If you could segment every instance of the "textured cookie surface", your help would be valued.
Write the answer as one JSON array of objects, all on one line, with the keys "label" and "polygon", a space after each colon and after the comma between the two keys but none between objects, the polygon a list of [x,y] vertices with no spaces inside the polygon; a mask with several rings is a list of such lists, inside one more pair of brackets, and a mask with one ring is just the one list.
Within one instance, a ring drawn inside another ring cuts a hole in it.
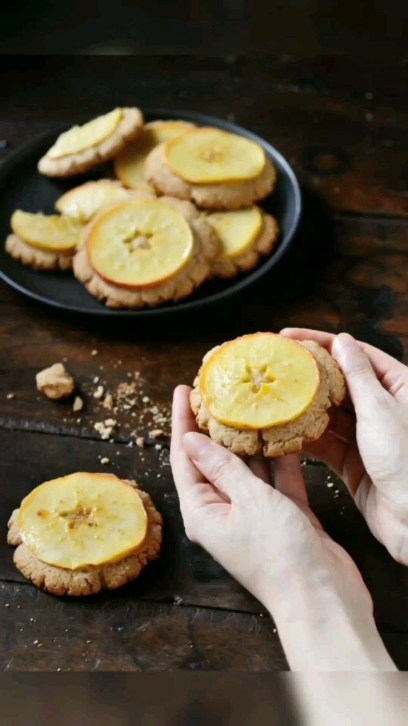
[{"label": "textured cookie surface", "polygon": [[264,213],[262,227],[259,233],[249,247],[240,254],[232,256],[221,255],[215,259],[212,265],[212,270],[215,277],[226,278],[231,278],[242,272],[247,272],[257,267],[262,256],[268,255],[275,247],[279,238],[279,227],[275,219],[270,215]]},{"label": "textured cookie surface", "polygon": [[38,271],[66,271],[72,269],[73,259],[73,253],[50,252],[34,248],[26,243],[14,234],[10,234],[6,239],[5,248],[9,255],[23,264],[29,266]]},{"label": "textured cookie surface", "polygon": [[36,586],[58,596],[83,596],[95,594],[104,589],[116,589],[137,578],[148,562],[156,559],[160,551],[162,538],[162,518],[149,495],[141,490],[134,481],[122,480],[136,489],[143,503],[147,516],[147,532],[145,540],[138,550],[117,562],[71,570],[56,566],[47,564],[38,559],[23,541],[19,529],[18,521],[19,509],[14,510],[8,524],[8,543],[16,547],[14,555],[14,562],[19,571]]},{"label": "textured cookie surface", "polygon": [[143,116],[139,108],[122,108],[122,117],[117,127],[108,137],[95,144],[75,153],[71,153],[60,157],[54,158],[47,153],[39,160],[38,169],[40,173],[53,177],[65,177],[86,172],[96,165],[114,158],[129,142],[135,140],[141,133],[143,126]]},{"label": "textured cookie surface", "polygon": [[[262,451],[266,457],[276,457],[291,453],[300,452],[306,443],[317,440],[325,431],[329,422],[328,409],[333,405],[339,405],[345,396],[345,381],[337,362],[326,350],[313,341],[303,341],[302,345],[312,354],[317,363],[320,376],[318,389],[311,405],[297,418],[287,423],[258,430],[239,429],[219,423],[210,413],[205,403],[201,389],[202,367],[195,380],[191,396],[191,406],[196,418],[199,429],[209,434],[213,440],[241,456],[252,455]],[[202,363],[206,364],[220,347],[217,347],[208,352]]]},{"label": "textured cookie surface", "polygon": [[145,165],[145,174],[147,179],[158,192],[194,202],[197,206],[207,209],[236,209],[250,207],[253,203],[266,197],[272,192],[276,181],[276,170],[267,156],[265,166],[261,173],[255,178],[241,181],[200,184],[190,183],[178,176],[172,171],[167,163],[165,153],[165,144],[156,147],[147,157]]},{"label": "textured cookie surface", "polygon": [[[156,306],[167,301],[176,301],[192,294],[197,287],[210,277],[212,261],[219,251],[219,242],[213,229],[201,216],[195,206],[189,202],[162,196],[159,200],[168,204],[181,214],[190,226],[193,234],[193,254],[187,263],[177,275],[169,280],[149,288],[137,290],[128,290],[106,281],[91,267],[88,256],[85,235],[84,242],[74,259],[73,267],[75,276],[84,284],[89,292],[110,307],[115,308],[135,308],[147,306],[152,307]],[[152,199],[152,195],[139,192],[137,199]]]}]

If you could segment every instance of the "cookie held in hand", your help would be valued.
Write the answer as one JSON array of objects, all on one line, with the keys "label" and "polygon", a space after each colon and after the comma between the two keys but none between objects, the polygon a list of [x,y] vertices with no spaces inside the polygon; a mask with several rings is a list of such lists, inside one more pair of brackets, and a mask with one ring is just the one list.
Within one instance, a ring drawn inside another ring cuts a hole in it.
[{"label": "cookie held in hand", "polygon": [[135,482],[120,479],[114,475],[103,474],[76,473],[40,484],[22,502],[19,509],[14,510],[9,521],[8,543],[15,546],[14,561],[20,572],[36,586],[56,595],[84,596],[98,593],[101,589],[115,589],[138,577],[145,566],[159,555],[162,537],[162,520],[149,495],[142,491]]},{"label": "cookie held in hand", "polygon": [[274,457],[300,452],[305,444],[317,440],[323,434],[329,423],[328,409],[333,405],[339,405],[345,396],[345,381],[337,362],[326,350],[313,341],[298,342],[273,333],[257,333],[243,336],[213,349],[204,357],[203,364],[194,382],[194,387],[191,393],[191,404],[199,429],[209,434],[212,439],[240,456],[252,455],[262,451],[266,457]]}]

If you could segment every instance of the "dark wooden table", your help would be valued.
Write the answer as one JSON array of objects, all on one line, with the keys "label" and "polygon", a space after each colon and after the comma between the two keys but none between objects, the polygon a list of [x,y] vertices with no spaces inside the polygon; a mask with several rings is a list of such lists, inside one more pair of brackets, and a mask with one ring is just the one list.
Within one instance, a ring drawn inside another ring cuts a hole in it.
[{"label": "dark wooden table", "polygon": [[[305,210],[303,223],[292,252],[270,279],[227,306],[194,318],[179,319],[170,326],[113,325],[56,314],[0,286],[1,386],[0,433],[1,538],[0,559],[0,663],[2,670],[223,670],[268,671],[287,668],[276,630],[267,613],[202,550],[186,541],[168,461],[168,437],[150,440],[151,418],[142,415],[143,406],[162,412],[165,432],[169,431],[169,406],[174,385],[191,381],[204,352],[213,345],[241,333],[262,329],[277,330],[286,325],[301,325],[336,331],[347,330],[402,359],[408,355],[408,263],[406,237],[408,206],[406,182],[403,63],[393,57],[358,66],[340,55],[299,59],[265,56],[257,58],[234,56],[224,57],[2,58],[0,77],[3,98],[0,113],[0,138],[8,141],[0,156],[6,158],[9,150],[62,122],[76,122],[78,112],[92,116],[118,105],[158,106],[202,111],[236,121],[269,139],[292,163],[304,188]],[[74,470],[111,471],[123,477],[135,477],[152,495],[165,520],[165,540],[162,558],[135,583],[117,592],[82,600],[59,599],[42,593],[26,582],[12,564],[12,549],[5,544],[7,517],[26,492],[43,481]],[[358,564],[374,598],[376,619],[385,644],[400,668],[408,668],[408,621],[407,574],[372,537],[340,482],[320,463],[307,461],[304,470],[315,510],[332,536],[348,549]],[[86,405],[83,411],[74,414],[69,403],[53,403],[40,396],[35,387],[36,371],[62,360],[78,381]],[[113,393],[137,371],[140,375],[136,406],[119,412],[113,442],[101,440],[93,425],[109,415],[93,395],[98,384]],[[135,432],[148,438],[145,447],[129,446]]]}]

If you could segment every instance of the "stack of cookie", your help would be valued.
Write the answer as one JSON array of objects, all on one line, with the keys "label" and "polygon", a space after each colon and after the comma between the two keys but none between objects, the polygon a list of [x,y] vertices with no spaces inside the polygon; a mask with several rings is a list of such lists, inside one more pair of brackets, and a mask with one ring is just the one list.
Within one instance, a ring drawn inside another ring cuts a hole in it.
[{"label": "stack of cookie", "polygon": [[90,293],[110,307],[123,308],[151,307],[190,296],[204,281],[217,277],[228,278],[257,267],[262,256],[270,253],[277,243],[279,232],[277,221],[255,204],[270,195],[275,185],[276,171],[261,146],[246,138],[214,128],[199,128],[185,121],[155,121],[144,125],[142,112],[135,108],[118,108],[80,127],[74,127],[61,135],[37,165],[40,173],[54,177],[67,177],[86,172],[96,165],[112,159],[117,178],[87,182],[70,190],[57,200],[56,209],[61,215],[31,214],[17,210],[11,218],[12,234],[7,238],[6,249],[16,259],[39,270],[72,270]]}]

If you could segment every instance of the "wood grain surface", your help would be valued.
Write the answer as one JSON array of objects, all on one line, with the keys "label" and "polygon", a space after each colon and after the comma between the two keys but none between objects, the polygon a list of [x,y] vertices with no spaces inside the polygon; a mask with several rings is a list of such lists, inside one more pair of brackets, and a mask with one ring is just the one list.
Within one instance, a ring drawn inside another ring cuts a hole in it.
[{"label": "wood grain surface", "polygon": [[[214,345],[242,333],[300,325],[336,331],[346,330],[403,360],[408,360],[407,205],[404,152],[406,109],[402,88],[406,66],[394,54],[373,72],[371,64],[362,62],[358,68],[341,55],[301,59],[264,55],[257,58],[244,57],[165,56],[7,59],[0,67],[0,81],[5,92],[0,117],[0,161],[9,151],[55,125],[74,122],[79,108],[83,116],[127,104],[196,110],[233,120],[261,134],[286,155],[300,177],[304,198],[304,214],[296,245],[269,278],[233,301],[209,313],[186,317],[170,326],[96,322],[47,310],[0,286],[0,538],[0,615],[1,669],[6,670],[224,670],[269,671],[287,668],[274,625],[260,604],[245,592],[210,556],[185,538],[168,460],[171,394],[175,385],[192,381],[204,353]],[[152,496],[165,519],[163,556],[135,583],[117,592],[84,601],[57,599],[40,592],[24,581],[12,563],[12,548],[5,544],[7,519],[22,497],[41,481],[76,470],[111,471],[123,477],[135,477]],[[376,622],[388,648],[400,668],[408,667],[408,575],[373,538],[341,483],[322,465],[308,460],[303,466],[313,507],[329,533],[353,555],[374,598]],[[35,372],[60,360],[75,377],[85,409],[74,413],[71,402],[50,402],[35,387]],[[123,404],[113,413],[101,405],[108,392],[116,398],[119,385],[136,381],[132,405]],[[109,441],[102,441],[94,423],[113,416],[117,422]],[[157,439],[149,434],[155,427],[164,431]],[[103,397],[93,397],[99,386],[103,386]],[[144,437],[144,447],[136,446],[136,437]]]}]

